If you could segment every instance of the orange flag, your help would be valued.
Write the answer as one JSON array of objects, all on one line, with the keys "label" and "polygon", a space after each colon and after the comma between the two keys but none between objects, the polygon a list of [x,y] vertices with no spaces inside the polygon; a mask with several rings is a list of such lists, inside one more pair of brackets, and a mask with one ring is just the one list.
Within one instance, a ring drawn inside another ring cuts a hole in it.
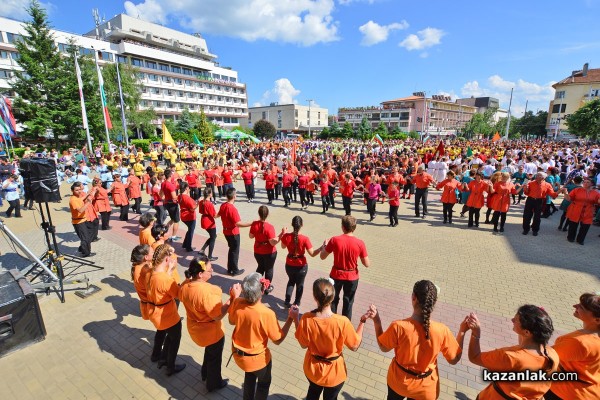
[{"label": "orange flag", "polygon": [[498,132],[496,132],[492,139],[492,142],[496,142],[501,139],[501,138]]}]

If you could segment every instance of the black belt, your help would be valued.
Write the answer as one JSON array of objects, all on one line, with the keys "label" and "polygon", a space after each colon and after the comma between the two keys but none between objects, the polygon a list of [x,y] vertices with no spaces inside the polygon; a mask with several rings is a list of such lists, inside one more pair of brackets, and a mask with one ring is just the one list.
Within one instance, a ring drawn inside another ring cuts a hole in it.
[{"label": "black belt", "polygon": [[339,354],[339,355],[331,357],[324,357],[319,355],[313,354],[311,354],[312,357],[319,361],[324,362],[330,364],[342,356],[342,353]]},{"label": "black belt", "polygon": [[428,377],[433,373],[433,369],[423,373],[418,373],[410,370],[406,368],[399,363],[395,357],[394,360],[399,368],[406,373],[417,378],[418,379],[423,379]]},{"label": "black belt", "polygon": [[156,304],[149,301],[145,302],[142,301],[142,303],[145,303],[150,304],[156,307],[161,307],[166,305],[170,303],[173,299],[170,300],[164,303],[160,304]]},{"label": "black belt", "polygon": [[515,398],[508,395],[501,389],[496,381],[492,381],[492,386],[495,390],[503,399],[510,400],[514,400]]},{"label": "black belt", "polygon": [[287,257],[293,259],[297,259],[305,257],[302,255],[289,255],[289,253]]},{"label": "black belt", "polygon": [[250,354],[243,351],[234,347],[233,352],[234,350],[234,353],[240,356],[249,357],[256,356],[261,354],[265,351],[255,354]]}]

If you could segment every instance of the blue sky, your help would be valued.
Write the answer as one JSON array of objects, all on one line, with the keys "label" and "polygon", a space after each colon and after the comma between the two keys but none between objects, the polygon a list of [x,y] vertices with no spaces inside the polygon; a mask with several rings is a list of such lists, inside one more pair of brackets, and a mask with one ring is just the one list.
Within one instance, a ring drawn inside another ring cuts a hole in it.
[{"label": "blue sky", "polygon": [[[507,108],[511,87],[515,89],[512,114],[520,117],[528,100],[528,110],[547,110],[549,101],[553,96],[552,84],[589,62],[591,68],[600,68],[600,0],[544,1],[442,1],[412,2],[401,0],[129,0],[51,0],[42,2],[49,11],[51,22],[55,28],[76,33],[85,33],[93,27],[92,8],[97,8],[107,19],[122,12],[191,33],[202,32],[211,53],[218,55],[219,62],[238,71],[240,80],[247,85],[250,106],[273,102],[306,104],[308,99],[336,114],[338,107],[378,105],[382,101],[410,95],[414,91],[425,91],[429,94],[448,94],[453,97],[492,96],[499,98],[503,108]],[[5,0],[0,15],[21,19],[26,17],[22,9],[27,0]]]}]

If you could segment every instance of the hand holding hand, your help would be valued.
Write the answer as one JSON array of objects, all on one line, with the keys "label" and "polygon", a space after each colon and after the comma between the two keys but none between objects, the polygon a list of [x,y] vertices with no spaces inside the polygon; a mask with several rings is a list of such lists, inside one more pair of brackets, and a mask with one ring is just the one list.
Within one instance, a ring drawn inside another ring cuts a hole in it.
[{"label": "hand holding hand", "polygon": [[232,285],[229,291],[229,293],[230,297],[234,299],[240,296],[242,291],[241,284],[239,283],[234,283],[236,284]]},{"label": "hand holding hand", "polygon": [[378,311],[375,305],[376,304],[371,304],[369,308],[370,318],[374,319],[374,318],[378,317]]},{"label": "hand holding hand", "polygon": [[288,315],[288,319],[297,320],[299,316],[299,308],[297,305],[293,305],[289,310]]},{"label": "hand holding hand", "polygon": [[469,327],[472,331],[473,335],[478,336],[480,335],[480,322],[477,317],[475,313],[471,313],[467,318],[467,322]]},{"label": "hand holding hand", "polygon": [[469,330],[470,329],[469,322],[470,315],[467,315],[461,323],[459,328],[459,332],[465,332]]}]

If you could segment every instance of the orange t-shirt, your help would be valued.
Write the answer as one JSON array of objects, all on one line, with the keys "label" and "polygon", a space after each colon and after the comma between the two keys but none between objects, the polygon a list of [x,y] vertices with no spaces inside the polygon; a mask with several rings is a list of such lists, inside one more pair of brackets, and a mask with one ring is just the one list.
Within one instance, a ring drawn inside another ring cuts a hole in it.
[{"label": "orange t-shirt", "polygon": [[194,281],[187,279],[182,284],[180,288],[179,297],[186,310],[187,316],[187,326],[191,339],[198,345],[204,347],[211,345],[219,341],[224,335],[221,319],[217,319],[221,316],[222,300],[222,292],[219,287],[200,280]]},{"label": "orange t-shirt", "polygon": [[434,181],[433,177],[429,174],[425,172],[421,173],[423,174],[417,174],[412,180],[416,187],[420,189],[427,189]]},{"label": "orange t-shirt", "polygon": [[[536,371],[544,368],[546,363],[545,357],[522,348],[520,345],[516,345],[481,353],[481,359],[483,367],[495,372],[515,372],[529,370]],[[547,381],[518,381],[516,382],[498,382],[497,384],[506,395],[516,399],[540,399],[550,388],[551,382]],[[489,384],[478,396],[478,400],[503,400],[503,397]],[[551,347],[547,346],[548,355],[553,359],[555,370],[558,366],[559,362],[559,358],[556,352]]]},{"label": "orange t-shirt", "polygon": [[139,234],[139,244],[142,245],[146,244],[150,246],[152,246],[156,241],[156,239],[151,235],[151,231],[150,227],[145,229],[140,229]]},{"label": "orange t-shirt", "polygon": [[72,217],[72,224],[78,224],[86,222],[86,211],[78,212],[77,209],[83,207],[84,203],[83,199],[75,196],[71,196],[69,202],[70,209]]},{"label": "orange t-shirt", "polygon": [[165,330],[177,324],[180,320],[175,299],[178,298],[179,290],[179,286],[172,276],[165,272],[151,272],[148,276],[147,291],[149,315],[149,319],[153,323],[157,330]]},{"label": "orange t-shirt", "polygon": [[295,335],[300,345],[307,348],[304,360],[303,369],[308,380],[318,385],[326,387],[334,387],[345,381],[347,377],[347,371],[343,356],[330,362],[317,360],[313,355],[329,358],[341,355],[344,345],[350,348],[360,345],[360,339],[348,318],[335,314],[328,318],[320,318],[311,312],[303,314]]},{"label": "orange t-shirt", "polygon": [[600,337],[596,334],[579,331],[575,331],[557,338],[553,348],[558,353],[560,360],[560,370],[567,372],[578,372],[578,382],[553,382],[551,386],[552,392],[563,399],[600,399]]},{"label": "orange t-shirt", "polygon": [[152,270],[147,264],[138,264],[133,267],[133,279],[134,287],[137,293],[140,300],[140,309],[141,315],[144,320],[148,320],[149,316],[147,290],[146,282],[148,281],[148,277]]},{"label": "orange t-shirt", "polygon": [[[444,324],[434,321],[430,321],[429,335],[430,339],[426,341],[424,327],[418,322],[410,318],[394,321],[382,335],[378,337],[379,343],[385,347],[394,349],[395,354],[388,371],[387,378],[387,383],[397,394],[411,398],[428,399],[436,399],[439,395],[437,355],[441,352],[447,361],[455,359],[462,351],[450,329]],[[432,374],[425,378],[421,379],[406,373],[397,364],[416,373],[423,373],[433,370]]]},{"label": "orange t-shirt", "polygon": [[[229,323],[235,326],[232,336],[232,346],[234,353],[234,358],[237,365],[245,372],[253,372],[264,368],[271,360],[271,355],[267,346],[268,338],[272,341],[280,340],[283,334],[274,312],[261,303],[250,304],[244,298],[236,298],[229,308]],[[241,356],[236,353],[234,349],[238,349],[254,356]]]}]

